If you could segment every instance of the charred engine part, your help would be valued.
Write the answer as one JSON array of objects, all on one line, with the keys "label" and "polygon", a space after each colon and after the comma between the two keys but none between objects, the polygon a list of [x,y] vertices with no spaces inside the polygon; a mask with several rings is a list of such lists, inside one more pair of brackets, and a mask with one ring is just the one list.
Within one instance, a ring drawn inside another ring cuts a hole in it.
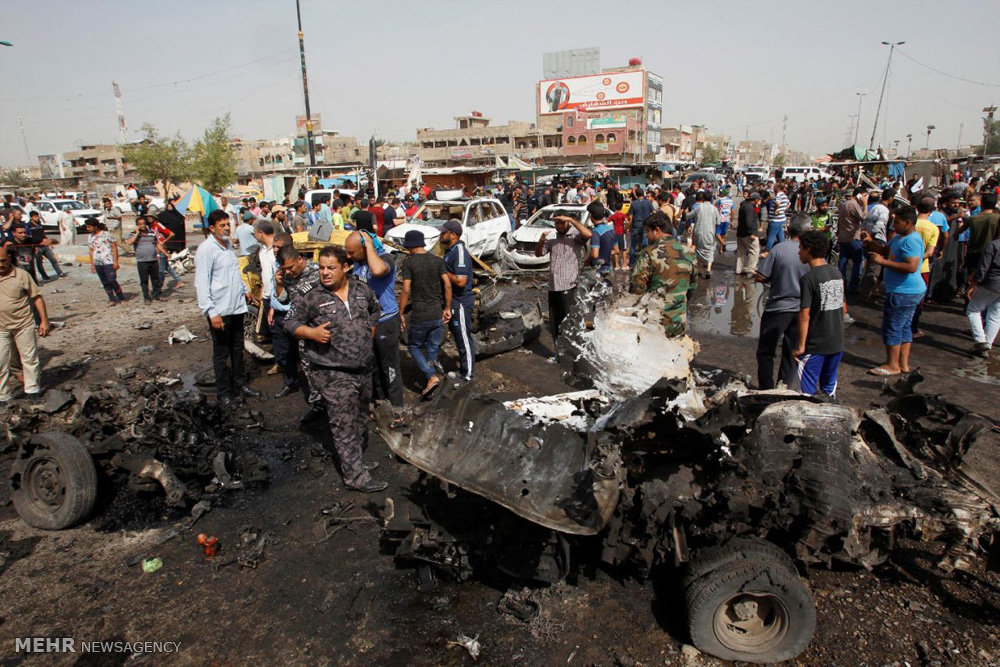
[{"label": "charred engine part", "polygon": [[129,471],[139,478],[156,480],[164,490],[168,506],[176,507],[185,506],[186,489],[184,485],[174,474],[171,469],[162,462],[139,454],[129,454],[119,453],[112,457],[111,462],[115,466]]},{"label": "charred engine part", "polygon": [[533,306],[529,305],[522,306],[516,310],[485,314],[480,314],[477,319],[477,324],[473,335],[476,343],[476,356],[490,356],[515,349],[538,338],[541,334],[543,322],[540,305],[536,302]]}]

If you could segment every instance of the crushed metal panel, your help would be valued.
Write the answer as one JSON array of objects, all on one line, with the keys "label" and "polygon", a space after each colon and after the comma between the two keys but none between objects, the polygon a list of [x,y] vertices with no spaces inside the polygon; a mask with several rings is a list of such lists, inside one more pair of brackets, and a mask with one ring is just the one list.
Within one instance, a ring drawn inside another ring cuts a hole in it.
[{"label": "crushed metal panel", "polygon": [[595,467],[584,435],[558,422],[541,423],[494,400],[476,396],[467,388],[450,396],[445,391],[404,430],[394,430],[389,427],[391,412],[385,405],[378,412],[379,431],[393,452],[416,467],[459,487],[496,502],[522,517],[554,530],[581,535],[594,535],[605,526],[618,501],[619,485],[615,465]]}]

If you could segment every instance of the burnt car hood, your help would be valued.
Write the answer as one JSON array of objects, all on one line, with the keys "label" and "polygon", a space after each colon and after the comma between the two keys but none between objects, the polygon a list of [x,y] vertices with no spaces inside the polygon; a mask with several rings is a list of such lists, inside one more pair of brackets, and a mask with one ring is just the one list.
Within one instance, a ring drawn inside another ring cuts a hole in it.
[{"label": "burnt car hood", "polygon": [[418,419],[411,419],[409,426],[396,430],[390,428],[391,410],[384,406],[378,413],[379,430],[392,451],[412,465],[449,483],[498,503],[522,517],[546,527],[571,534],[594,535],[604,527],[618,502],[619,481],[615,465],[605,466],[591,455],[587,435],[559,421],[538,419],[529,412],[519,411],[489,397],[477,396],[467,386],[458,391],[441,390],[436,400],[421,410]]}]

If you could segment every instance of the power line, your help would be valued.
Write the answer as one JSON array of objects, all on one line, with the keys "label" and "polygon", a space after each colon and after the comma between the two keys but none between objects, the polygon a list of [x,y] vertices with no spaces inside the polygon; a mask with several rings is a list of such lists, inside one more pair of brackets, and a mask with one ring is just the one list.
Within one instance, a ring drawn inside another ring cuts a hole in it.
[{"label": "power line", "polygon": [[[288,58],[294,51],[287,50],[278,54],[274,54],[270,56],[197,76],[166,82],[133,87],[121,86],[126,93],[176,85],[183,83],[188,83],[228,73],[235,70],[268,61],[272,61],[271,66]],[[51,98],[30,98],[29,102],[61,102],[102,97],[108,97],[108,93],[95,93],[93,94],[82,94]],[[2,99],[2,103],[8,103],[23,100],[19,98],[18,100]]]},{"label": "power line", "polygon": [[1000,88],[1000,84],[992,83],[986,83],[968,79],[944,72],[922,62],[914,58],[900,48],[900,53],[906,58],[923,67],[944,76],[968,83],[988,87],[995,87]]}]

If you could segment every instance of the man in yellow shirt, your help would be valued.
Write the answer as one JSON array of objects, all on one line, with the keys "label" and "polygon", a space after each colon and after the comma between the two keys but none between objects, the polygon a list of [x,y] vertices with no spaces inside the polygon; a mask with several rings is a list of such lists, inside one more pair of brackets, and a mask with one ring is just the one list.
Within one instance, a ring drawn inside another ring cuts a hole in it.
[{"label": "man in yellow shirt", "polygon": [[[917,219],[915,229],[920,235],[924,245],[924,253],[920,271],[924,284],[929,286],[930,259],[935,253],[940,233],[940,228],[928,218],[935,208],[934,198],[930,197],[924,197],[917,203]],[[912,322],[911,329],[914,338],[925,335],[919,328],[919,321],[927,291],[925,297],[916,308]]]}]

